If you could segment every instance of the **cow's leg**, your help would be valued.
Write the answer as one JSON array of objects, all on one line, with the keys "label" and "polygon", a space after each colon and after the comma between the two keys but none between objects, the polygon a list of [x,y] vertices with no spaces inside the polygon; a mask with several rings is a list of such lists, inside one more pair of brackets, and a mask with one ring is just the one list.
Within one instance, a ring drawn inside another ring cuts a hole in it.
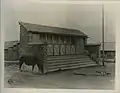
[{"label": "cow's leg", "polygon": [[42,76],[44,74],[43,69],[43,65],[41,63],[40,65]]},{"label": "cow's leg", "polygon": [[19,70],[22,71],[21,68],[23,63],[24,62],[20,61],[19,66]]},{"label": "cow's leg", "polygon": [[37,66],[39,70],[40,73],[40,65],[38,63]]},{"label": "cow's leg", "polygon": [[37,64],[39,71],[40,72],[43,74],[43,71],[40,64]]},{"label": "cow's leg", "polygon": [[36,65],[32,65],[32,72],[34,70],[34,66]]}]

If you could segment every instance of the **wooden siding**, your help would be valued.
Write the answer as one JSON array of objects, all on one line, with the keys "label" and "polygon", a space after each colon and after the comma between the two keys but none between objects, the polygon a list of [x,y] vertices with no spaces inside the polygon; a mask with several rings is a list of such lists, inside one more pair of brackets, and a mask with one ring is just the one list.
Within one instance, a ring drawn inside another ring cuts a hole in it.
[{"label": "wooden siding", "polygon": [[86,48],[84,49],[89,51],[89,53],[94,54],[98,57],[100,57],[100,45],[87,45],[84,47]]},{"label": "wooden siding", "polygon": [[76,54],[75,49],[75,45],[67,44],[48,44],[47,47],[47,55],[53,55],[55,56],[60,55],[58,56],[63,55]]},{"label": "wooden siding", "polygon": [[5,58],[4,59],[8,61],[12,61],[20,59],[19,58],[19,48],[20,48],[19,44],[18,44],[14,45],[14,46],[7,49],[5,49],[4,54],[5,52],[4,56]]},{"label": "wooden siding", "polygon": [[29,42],[33,43],[37,43],[44,44],[46,42],[49,44],[74,44],[74,41],[75,43],[77,39],[75,40],[75,37],[71,36],[58,35],[50,34],[40,33],[38,34],[37,32],[37,34],[29,32],[28,34],[29,36]]},{"label": "wooden siding", "polygon": [[[54,47],[53,50],[49,50],[50,53],[48,53],[52,55],[52,54],[54,50],[55,55],[59,55],[55,52],[64,51],[60,53],[63,54],[69,54],[69,51],[73,51],[73,54],[75,50],[77,52],[74,54],[79,54],[84,52],[84,41],[85,43],[84,38],[71,36],[56,35],[52,34],[54,35],[50,34],[45,34],[43,33],[37,34],[34,33],[31,35],[32,37],[33,38],[29,37],[31,41],[29,42],[34,43],[44,44],[46,41],[48,45],[49,43],[48,47],[51,48],[49,47]],[[68,52],[66,53],[63,52],[66,51],[66,48]],[[76,48],[73,49],[69,49],[73,47],[74,47]],[[72,46],[67,46],[71,44],[72,44]],[[60,50],[59,48],[60,46]]]},{"label": "wooden siding", "polygon": [[19,50],[21,56],[21,53],[25,51],[27,47],[29,40],[28,41],[28,36],[29,36],[27,31],[26,30],[23,26],[20,26],[20,52]]},{"label": "wooden siding", "polygon": [[[115,51],[104,51],[105,53],[105,58],[108,59],[115,59]],[[101,58],[103,55],[102,50],[101,52]]]}]

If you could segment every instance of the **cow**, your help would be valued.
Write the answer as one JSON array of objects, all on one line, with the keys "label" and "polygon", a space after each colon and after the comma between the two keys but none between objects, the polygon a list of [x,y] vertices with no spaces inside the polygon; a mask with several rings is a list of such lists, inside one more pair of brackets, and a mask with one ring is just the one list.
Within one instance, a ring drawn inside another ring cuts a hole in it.
[{"label": "cow", "polygon": [[43,75],[43,68],[42,63],[39,58],[33,55],[22,55],[21,57],[20,55],[19,62],[19,70],[21,71],[22,64],[24,63],[29,66],[32,66],[32,72],[34,70],[34,66],[37,65],[39,70],[39,72],[40,70]]}]

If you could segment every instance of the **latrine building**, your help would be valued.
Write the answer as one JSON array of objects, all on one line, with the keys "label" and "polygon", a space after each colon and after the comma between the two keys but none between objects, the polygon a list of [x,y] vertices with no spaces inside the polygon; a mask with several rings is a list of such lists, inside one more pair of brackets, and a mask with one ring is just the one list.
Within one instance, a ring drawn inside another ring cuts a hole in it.
[{"label": "latrine building", "polygon": [[85,45],[87,44],[87,40],[88,36],[84,33],[79,30],[74,29],[70,29],[58,27],[49,26],[33,24],[29,23],[21,22],[19,22],[20,26],[20,54],[22,57],[22,54],[26,53],[32,53],[39,57],[42,60],[44,73],[51,71],[54,71],[60,69],[64,69],[62,70],[76,68],[80,67],[93,66],[97,65],[95,61],[93,61],[90,57],[85,54]]}]

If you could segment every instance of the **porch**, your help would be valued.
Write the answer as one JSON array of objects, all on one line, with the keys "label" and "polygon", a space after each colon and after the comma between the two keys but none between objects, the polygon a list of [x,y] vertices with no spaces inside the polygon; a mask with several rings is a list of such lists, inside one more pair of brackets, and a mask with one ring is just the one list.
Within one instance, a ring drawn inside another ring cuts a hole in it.
[{"label": "porch", "polygon": [[44,73],[60,70],[74,69],[77,68],[90,66],[94,66],[99,65],[95,63],[97,62],[95,61],[90,57],[86,54],[85,53],[83,49],[84,49],[82,46],[82,48],[72,44],[49,44],[45,43],[43,44],[35,43],[33,44],[34,43],[30,44],[31,46],[30,51],[33,51],[36,56],[42,60],[43,66],[43,71]]}]

